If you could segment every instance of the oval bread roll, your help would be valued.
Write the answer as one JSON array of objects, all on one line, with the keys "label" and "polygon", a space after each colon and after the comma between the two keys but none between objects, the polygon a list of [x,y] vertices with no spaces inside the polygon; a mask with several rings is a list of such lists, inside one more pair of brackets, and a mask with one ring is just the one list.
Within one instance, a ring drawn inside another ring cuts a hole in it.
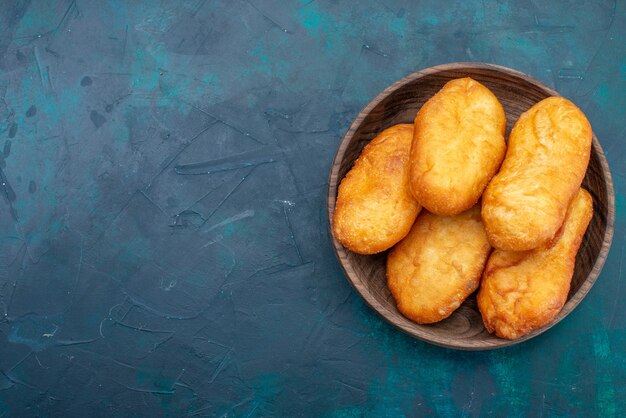
[{"label": "oval bread roll", "polygon": [[556,237],[549,243],[532,251],[518,252],[495,250],[489,259],[483,277],[477,300],[484,324],[488,331],[502,338],[514,339],[524,335],[552,321],[565,304],[574,270],[576,255],[593,213],[592,197],[583,189],[579,189],[569,208],[565,221]]},{"label": "oval bread roll", "polygon": [[505,113],[499,101],[489,89],[471,78],[463,78],[450,81],[441,90],[425,103],[416,115],[414,137],[411,153],[410,176],[411,191],[421,205],[434,214],[453,215],[468,209],[475,205],[490,180],[497,171],[504,157],[506,147],[504,139],[506,128]]},{"label": "oval bread roll", "polygon": [[350,250],[363,254],[372,254],[386,250],[398,242],[408,233],[421,207],[410,193],[408,187],[408,163],[413,131],[413,124],[401,124],[386,129],[366,146],[352,168],[342,181],[339,187],[333,222],[333,231],[335,238]]},{"label": "oval bread roll", "polygon": [[506,156],[499,172],[488,185],[482,200],[482,214],[490,243],[495,247],[503,250],[522,251],[536,248],[551,240],[563,222],[569,203],[580,187],[588,165],[592,138],[591,126],[583,113],[573,103],[561,97],[551,97],[541,101],[522,114],[510,133]]},{"label": "oval bread roll", "polygon": [[425,212],[419,216],[407,237],[395,246],[388,255],[387,264],[387,283],[401,313],[408,318],[420,324],[433,323],[442,320],[451,315],[478,286],[483,269],[491,248],[487,240],[480,216],[480,209],[478,205],[458,215],[446,217]]}]

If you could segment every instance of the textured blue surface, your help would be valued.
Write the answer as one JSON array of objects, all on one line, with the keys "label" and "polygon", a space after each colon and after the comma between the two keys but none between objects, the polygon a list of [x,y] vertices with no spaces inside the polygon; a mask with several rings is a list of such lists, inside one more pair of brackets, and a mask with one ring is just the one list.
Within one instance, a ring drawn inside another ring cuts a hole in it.
[{"label": "textured blue surface", "polygon": [[[442,415],[626,416],[626,330],[624,268],[626,237],[625,167],[626,3],[619,1],[572,2],[500,1],[353,2],[332,0],[278,1],[76,1],[5,1],[0,4],[0,174],[3,184],[0,200],[0,416],[185,416],[362,416]],[[453,61],[484,61],[515,68],[546,83],[579,105],[587,114],[610,162],[616,193],[616,234],[606,266],[590,294],[572,314],[544,335],[511,348],[475,353],[447,350],[416,341],[389,326],[360,300],[343,276],[328,241],[325,196],[329,166],[339,140],[358,111],[388,84],[420,68]]]}]

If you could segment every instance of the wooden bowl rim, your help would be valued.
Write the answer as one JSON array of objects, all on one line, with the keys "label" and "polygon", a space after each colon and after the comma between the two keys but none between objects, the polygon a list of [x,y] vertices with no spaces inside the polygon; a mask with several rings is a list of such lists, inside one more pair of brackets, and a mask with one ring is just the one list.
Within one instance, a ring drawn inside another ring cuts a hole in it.
[{"label": "wooden bowl rim", "polygon": [[514,340],[498,339],[494,336],[494,342],[485,341],[483,346],[456,344],[451,344],[448,339],[431,335],[395,322],[384,314],[378,301],[361,287],[346,269],[341,258],[347,254],[347,250],[335,239],[332,229],[332,222],[338,186],[342,179],[338,178],[339,168],[351,139],[365,117],[381,102],[400,88],[421,78],[441,72],[448,71],[456,71],[489,70],[506,74],[519,78],[541,89],[551,96],[561,96],[555,90],[526,74],[510,68],[494,64],[478,62],[456,62],[429,67],[415,72],[397,81],[386,88],[364,107],[358,114],[342,139],[334,156],[328,181],[327,206],[328,224],[329,232],[337,259],[348,281],[369,307],[375,311],[386,321],[411,336],[429,343],[443,347],[462,350],[475,351],[494,349],[515,345],[528,340],[541,334],[557,324],[572,311],[584,298],[596,281],[607,259],[614,232],[615,208],[615,199],[612,179],[607,159],[594,131],[591,145],[599,158],[605,187],[607,191],[607,222],[601,248],[595,261],[592,270],[576,292],[566,303],[554,320],[548,324],[526,335]]}]

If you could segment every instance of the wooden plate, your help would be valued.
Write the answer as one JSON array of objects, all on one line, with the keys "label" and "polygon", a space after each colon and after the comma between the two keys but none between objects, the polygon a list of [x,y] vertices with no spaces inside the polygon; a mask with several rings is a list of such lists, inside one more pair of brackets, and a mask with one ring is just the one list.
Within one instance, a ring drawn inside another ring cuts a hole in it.
[{"label": "wooden plate", "polygon": [[[530,339],[552,327],[570,313],[586,295],[596,280],[605,262],[613,235],[614,223],[614,191],[608,164],[600,144],[594,134],[590,162],[583,185],[594,198],[594,214],[580,248],[567,301],[563,309],[551,323],[527,335],[512,341],[501,339],[488,333],[483,325],[474,294],[446,320],[430,325],[416,324],[400,314],[386,284],[385,270],[386,252],[371,256],[356,254],[346,249],[333,237],[333,245],[339,261],[349,281],[366,302],[389,322],[412,336],[437,345],[464,350],[482,350],[508,346]],[[498,97],[506,112],[508,131],[512,127],[519,116],[537,102],[549,96],[558,96],[557,92],[526,75],[517,71],[496,65],[480,63],[453,63],[433,67],[414,73],[388,87],[361,111],[340,143],[331,168],[328,193],[328,211],[329,227],[332,222],[338,186],[341,180],[349,170],[365,145],[384,129],[399,123],[412,123],[417,110],[448,81],[455,78],[469,76],[484,84]]]}]

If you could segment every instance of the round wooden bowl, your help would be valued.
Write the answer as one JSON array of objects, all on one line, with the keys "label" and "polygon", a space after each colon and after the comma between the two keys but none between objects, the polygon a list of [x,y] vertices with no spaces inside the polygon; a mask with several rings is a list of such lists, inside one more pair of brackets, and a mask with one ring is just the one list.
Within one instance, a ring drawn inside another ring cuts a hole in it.
[{"label": "round wooden bowl", "polygon": [[[605,262],[613,235],[614,221],[614,191],[608,164],[600,144],[594,134],[589,166],[582,186],[593,196],[594,214],[577,255],[574,275],[566,304],[554,320],[546,326],[515,340],[505,340],[488,333],[484,327],[474,293],[448,318],[432,325],[420,325],[404,317],[397,309],[396,304],[386,285],[385,267],[387,252],[373,255],[360,255],[347,250],[333,237],[333,245],[339,261],[349,281],[366,302],[389,322],[410,335],[434,344],[451,348],[469,350],[492,349],[516,344],[534,337],[552,327],[570,313],[586,295],[596,280]],[[350,169],[365,145],[384,129],[399,123],[412,123],[418,109],[451,79],[469,76],[485,85],[498,97],[506,112],[508,132],[521,114],[539,101],[550,96],[559,96],[556,91],[520,72],[500,66],[481,63],[454,63],[433,67],[417,72],[395,83],[383,91],[360,112],[340,143],[331,168],[328,193],[328,211],[329,227],[332,223],[339,182]]]}]

